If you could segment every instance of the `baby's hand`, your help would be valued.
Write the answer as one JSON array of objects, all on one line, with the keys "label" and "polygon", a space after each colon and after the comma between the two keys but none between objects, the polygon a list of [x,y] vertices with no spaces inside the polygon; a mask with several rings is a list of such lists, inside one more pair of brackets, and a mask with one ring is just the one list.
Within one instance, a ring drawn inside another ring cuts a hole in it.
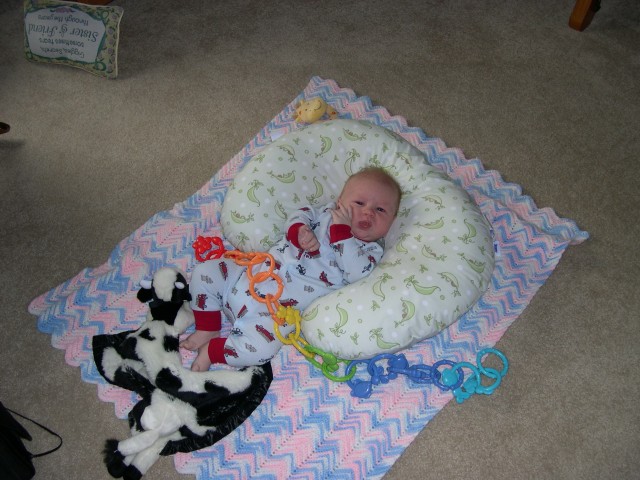
[{"label": "baby's hand", "polygon": [[351,208],[345,207],[342,203],[338,202],[336,208],[331,211],[332,216],[333,224],[342,224],[347,225],[351,228],[352,217],[352,213]]},{"label": "baby's hand", "polygon": [[299,228],[298,234],[298,243],[303,250],[310,252],[316,251],[320,249],[320,243],[315,235],[309,226],[304,225]]}]

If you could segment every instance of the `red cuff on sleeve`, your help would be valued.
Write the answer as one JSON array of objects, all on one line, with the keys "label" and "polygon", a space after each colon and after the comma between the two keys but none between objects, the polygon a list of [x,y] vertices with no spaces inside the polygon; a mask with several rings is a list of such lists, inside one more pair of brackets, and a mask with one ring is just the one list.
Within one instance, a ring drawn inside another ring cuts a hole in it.
[{"label": "red cuff on sleeve", "polygon": [[287,234],[287,239],[295,246],[300,249],[301,248],[299,244],[298,239],[299,229],[305,224],[301,223],[295,223],[289,227]]},{"label": "red cuff on sleeve", "polygon": [[329,229],[330,237],[330,242],[333,243],[353,237],[350,226],[343,224],[335,224],[330,226],[330,231]]}]

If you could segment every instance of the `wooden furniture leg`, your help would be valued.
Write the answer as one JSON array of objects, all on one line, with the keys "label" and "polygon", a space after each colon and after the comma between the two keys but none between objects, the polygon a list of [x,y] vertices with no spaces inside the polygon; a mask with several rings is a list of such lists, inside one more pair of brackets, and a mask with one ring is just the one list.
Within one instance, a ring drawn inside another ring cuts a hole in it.
[{"label": "wooden furniture leg", "polygon": [[600,0],[576,0],[569,22],[569,26],[575,30],[582,31],[590,24],[595,14],[600,8]]}]

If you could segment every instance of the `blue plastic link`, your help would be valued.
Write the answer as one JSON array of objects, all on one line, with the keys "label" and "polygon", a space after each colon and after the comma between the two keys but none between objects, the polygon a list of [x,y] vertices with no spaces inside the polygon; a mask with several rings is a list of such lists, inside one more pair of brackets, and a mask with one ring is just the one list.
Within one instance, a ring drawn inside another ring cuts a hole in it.
[{"label": "blue plastic link", "polygon": [[[430,366],[421,364],[410,366],[404,354],[381,354],[368,360],[359,360],[350,362],[346,369],[346,376],[352,376],[347,382],[351,389],[351,395],[360,398],[369,398],[375,385],[385,384],[401,375],[407,376],[412,382],[420,384],[432,384],[444,391],[452,391],[459,404],[474,394],[490,395],[498,388],[509,367],[507,358],[502,352],[493,348],[487,348],[479,351],[476,358],[477,366],[467,362],[455,363],[449,360],[441,360]],[[495,354],[501,361],[504,367],[499,371],[482,364],[484,357],[490,354]],[[355,379],[356,368],[361,364],[365,364],[370,380]],[[482,376],[495,380],[489,385],[482,385]],[[468,370],[472,373],[465,382],[464,369]],[[386,369],[377,363],[382,361],[387,363]]]}]

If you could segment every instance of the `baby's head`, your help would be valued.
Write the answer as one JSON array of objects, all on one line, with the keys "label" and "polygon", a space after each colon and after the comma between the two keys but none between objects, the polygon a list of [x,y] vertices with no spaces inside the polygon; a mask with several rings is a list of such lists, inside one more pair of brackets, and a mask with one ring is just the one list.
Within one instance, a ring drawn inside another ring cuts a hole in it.
[{"label": "baby's head", "polygon": [[402,194],[400,185],[390,174],[380,167],[366,167],[353,175],[348,179],[338,199],[339,203],[351,209],[353,218],[351,228],[353,235],[357,238],[364,241],[376,241],[384,237],[388,232],[397,214]]}]

